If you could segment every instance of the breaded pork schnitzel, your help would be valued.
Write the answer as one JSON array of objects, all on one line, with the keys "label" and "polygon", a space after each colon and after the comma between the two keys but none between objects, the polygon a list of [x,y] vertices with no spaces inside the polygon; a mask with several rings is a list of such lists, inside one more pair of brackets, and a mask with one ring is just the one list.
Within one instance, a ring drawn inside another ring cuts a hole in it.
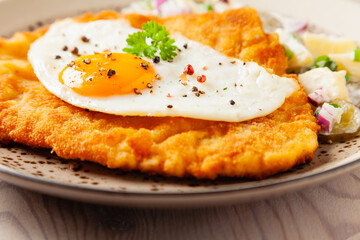
[{"label": "breaded pork schnitzel", "polygon": [[[317,138],[318,126],[302,87],[292,94],[279,109],[267,116],[239,123],[218,122],[177,117],[126,117],[88,111],[66,103],[47,91],[35,76],[27,58],[27,52],[31,43],[43,35],[46,29],[42,29],[31,33],[18,33],[12,39],[0,39],[0,141],[4,143],[17,142],[34,147],[49,148],[62,158],[86,160],[99,163],[110,168],[118,168],[126,170],[138,170],[148,173],[179,177],[190,176],[213,179],[219,176],[261,178],[289,169],[296,165],[311,159],[318,145]],[[93,20],[126,17],[135,28],[150,20],[157,20],[171,31],[179,31],[187,37],[204,43],[229,56],[257,62],[269,70],[281,75],[286,71],[287,59],[276,36],[263,33],[260,20],[255,11],[247,8],[221,13],[209,13],[201,15],[180,16],[164,19],[134,15],[123,16],[112,12],[107,12],[96,15],[88,14],[77,19],[84,22]]]}]

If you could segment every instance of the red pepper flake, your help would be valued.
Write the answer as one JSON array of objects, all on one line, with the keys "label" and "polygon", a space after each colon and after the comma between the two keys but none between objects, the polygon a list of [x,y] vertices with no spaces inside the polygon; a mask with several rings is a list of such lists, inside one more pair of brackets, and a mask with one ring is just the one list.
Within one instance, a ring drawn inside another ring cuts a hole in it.
[{"label": "red pepper flake", "polygon": [[107,58],[110,58],[112,55],[111,51],[110,53],[105,54],[106,59]]},{"label": "red pepper flake", "polygon": [[63,51],[67,51],[68,49],[67,45],[66,47],[65,45],[62,49]]},{"label": "red pepper flake", "polygon": [[183,97],[187,97],[186,93],[185,95],[181,96]]},{"label": "red pepper flake", "polygon": [[200,97],[200,93],[198,92],[196,92],[195,95],[196,97]]},{"label": "red pepper flake", "polygon": [[200,83],[204,83],[206,80],[206,76],[204,75],[199,76],[197,77],[197,81]]},{"label": "red pepper flake", "polygon": [[187,85],[187,81],[188,81],[186,72],[182,73],[184,74],[181,74],[179,78],[180,78],[180,81],[182,85],[186,86]]},{"label": "red pepper flake", "polygon": [[189,75],[193,75],[194,74],[194,70],[192,66],[192,65],[189,64],[185,67],[184,72],[185,73]]},{"label": "red pepper flake", "polygon": [[208,70],[208,66],[204,66],[203,69],[204,71]]},{"label": "red pepper flake", "polygon": [[235,105],[235,101],[234,100],[230,100],[230,104],[233,105]]},{"label": "red pepper flake", "polygon": [[171,109],[172,107],[173,109],[173,105],[167,105],[167,108]]},{"label": "red pepper flake", "polygon": [[199,91],[197,87],[195,86],[193,86],[192,91],[193,92],[198,92]]},{"label": "red pepper flake", "polygon": [[168,93],[167,96],[168,98],[172,97],[170,93]]},{"label": "red pepper flake", "polygon": [[56,55],[55,58],[56,59],[61,59],[61,56],[60,55]]}]

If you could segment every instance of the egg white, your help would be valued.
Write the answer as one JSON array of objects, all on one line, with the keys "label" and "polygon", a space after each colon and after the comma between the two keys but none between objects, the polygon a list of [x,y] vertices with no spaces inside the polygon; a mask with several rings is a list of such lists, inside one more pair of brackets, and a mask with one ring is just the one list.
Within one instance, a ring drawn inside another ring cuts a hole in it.
[{"label": "egg white", "polygon": [[[144,89],[141,95],[130,94],[107,97],[88,97],[80,95],[59,82],[59,74],[67,64],[77,58],[69,51],[62,51],[64,45],[71,49],[77,46],[80,55],[88,55],[106,50],[113,52],[121,52],[126,45],[128,35],[140,30],[131,27],[126,20],[102,20],[85,23],[78,23],[71,19],[66,19],[53,24],[45,35],[32,44],[27,57],[31,63],[38,78],[49,91],[66,102],[76,106],[110,114],[134,116],[177,116],[218,121],[238,122],[268,115],[281,106],[284,102],[298,87],[295,80],[270,74],[256,63],[245,63],[238,59],[232,59],[225,56],[210,47],[188,39],[176,33],[170,36],[176,40],[175,44],[181,50],[172,62],[162,61],[158,64],[152,63],[151,59],[143,58],[152,64],[157,74],[161,75],[161,80],[155,80],[152,89]],[[188,76],[189,83],[185,86],[179,82],[180,76],[188,64],[192,65],[195,71],[194,76]],[[207,78],[205,83],[198,83],[195,76],[205,74]],[[192,90],[194,86],[205,93],[198,97]],[[91,40],[87,44],[81,40],[82,35]],[[62,59],[54,59],[58,54]],[[183,47],[187,43],[187,50]],[[232,100],[235,104],[231,104]]]}]

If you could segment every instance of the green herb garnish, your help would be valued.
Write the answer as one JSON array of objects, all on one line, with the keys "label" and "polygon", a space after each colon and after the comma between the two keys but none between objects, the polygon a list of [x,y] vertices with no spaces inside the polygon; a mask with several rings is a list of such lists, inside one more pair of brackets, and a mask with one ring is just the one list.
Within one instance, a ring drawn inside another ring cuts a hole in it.
[{"label": "green herb garnish", "polygon": [[351,77],[351,76],[347,74],[345,75],[346,83],[348,83]]},{"label": "green herb garnish", "polygon": [[222,89],[224,90],[222,91],[225,91],[229,88],[226,87]]},{"label": "green herb garnish", "polygon": [[294,34],[291,34],[291,35],[293,38],[298,40],[298,36]]},{"label": "green herb garnish", "polygon": [[336,71],[337,69],[337,63],[331,60],[329,56],[325,55],[324,55],[315,59],[315,60],[311,68],[313,69],[315,68],[319,68],[326,67],[328,68],[332,71]]},{"label": "green herb garnish", "polygon": [[176,52],[177,48],[174,44],[176,40],[169,38],[169,33],[164,26],[158,25],[155,21],[150,21],[143,24],[142,27],[144,31],[139,32],[129,35],[128,39],[126,40],[128,45],[123,51],[140,57],[144,56],[149,58],[153,58],[159,51],[162,60],[169,61],[173,59],[178,54]]},{"label": "green herb garnish", "polygon": [[210,4],[206,4],[205,6],[207,11],[213,11],[213,6]]},{"label": "green herb garnish", "polygon": [[151,10],[153,10],[153,8],[151,0],[143,0],[144,3],[145,1],[146,6]]},{"label": "green herb garnish", "polygon": [[360,62],[360,49],[355,49],[354,52],[354,61],[356,62]]},{"label": "green herb garnish", "polygon": [[342,107],[338,104],[334,103],[329,103],[329,105],[333,106],[335,108],[340,108]]},{"label": "green herb garnish", "polygon": [[289,60],[291,60],[294,56],[294,55],[293,51],[289,50],[291,49],[284,45],[282,46],[283,48],[285,53]]},{"label": "green herb garnish", "polygon": [[316,111],[314,114],[314,115],[316,118],[317,119],[318,119],[319,111]]}]

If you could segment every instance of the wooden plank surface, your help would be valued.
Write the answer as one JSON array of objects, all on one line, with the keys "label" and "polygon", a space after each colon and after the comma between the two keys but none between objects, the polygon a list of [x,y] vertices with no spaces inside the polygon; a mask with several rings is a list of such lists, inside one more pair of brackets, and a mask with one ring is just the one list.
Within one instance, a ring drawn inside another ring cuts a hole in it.
[{"label": "wooden plank surface", "polygon": [[103,206],[66,200],[36,193],[19,188],[0,181],[0,239],[155,239],[278,239],[360,239],[360,170],[356,170],[348,174],[335,178],[329,182],[298,191],[289,193],[270,199],[228,206],[214,207],[199,209],[143,209]]}]

